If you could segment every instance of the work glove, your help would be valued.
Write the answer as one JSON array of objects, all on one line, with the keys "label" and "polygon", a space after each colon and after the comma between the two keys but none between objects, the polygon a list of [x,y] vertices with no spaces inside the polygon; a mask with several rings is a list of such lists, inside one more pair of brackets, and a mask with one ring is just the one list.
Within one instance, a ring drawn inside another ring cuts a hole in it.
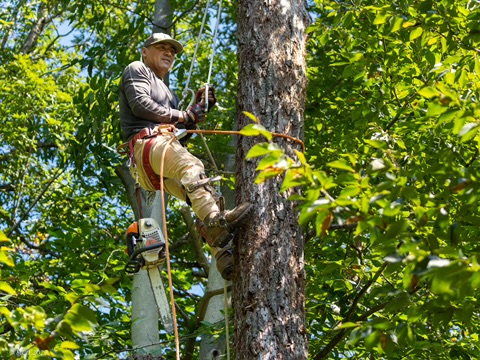
[{"label": "work glove", "polygon": [[186,126],[193,124],[196,124],[205,120],[205,105],[203,104],[195,104],[190,106],[189,106],[185,112],[185,116],[184,117]]},{"label": "work glove", "polygon": [[[210,111],[216,103],[216,99],[214,91],[215,91],[213,87],[212,86],[208,86],[208,111]],[[196,96],[196,100],[197,104],[205,103],[205,93],[206,87],[203,87],[197,91]]]}]

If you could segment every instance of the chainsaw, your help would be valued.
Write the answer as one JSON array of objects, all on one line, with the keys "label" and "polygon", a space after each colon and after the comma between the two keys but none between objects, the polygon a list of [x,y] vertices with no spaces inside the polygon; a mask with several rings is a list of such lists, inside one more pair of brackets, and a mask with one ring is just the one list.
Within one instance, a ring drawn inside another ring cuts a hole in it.
[{"label": "chainsaw", "polygon": [[166,259],[164,237],[160,227],[154,219],[150,218],[145,218],[131,224],[128,228],[126,233],[127,247],[127,252],[129,256],[129,260],[125,267],[125,271],[132,276],[142,270],[147,270],[151,286],[158,309],[159,315],[165,330],[171,334],[173,331],[173,320],[170,307],[167,298],[161,275],[161,268]]}]

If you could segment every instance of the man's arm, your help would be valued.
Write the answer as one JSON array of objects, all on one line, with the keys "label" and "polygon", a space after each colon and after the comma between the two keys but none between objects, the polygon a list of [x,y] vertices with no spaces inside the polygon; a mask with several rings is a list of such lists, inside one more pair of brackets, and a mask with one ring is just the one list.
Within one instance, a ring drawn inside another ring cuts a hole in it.
[{"label": "man's arm", "polygon": [[140,62],[134,62],[128,66],[123,75],[122,82],[122,87],[130,108],[135,116],[158,123],[173,123],[184,119],[184,114],[179,110],[164,106],[162,106],[152,99],[151,94],[152,79],[146,66]]}]

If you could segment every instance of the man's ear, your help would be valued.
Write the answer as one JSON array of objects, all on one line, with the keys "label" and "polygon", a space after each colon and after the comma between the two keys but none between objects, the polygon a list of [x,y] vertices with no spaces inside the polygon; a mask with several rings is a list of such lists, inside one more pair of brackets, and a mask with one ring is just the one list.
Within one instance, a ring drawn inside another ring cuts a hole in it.
[{"label": "man's ear", "polygon": [[144,58],[146,54],[146,49],[144,46],[141,50],[141,61],[144,62]]}]

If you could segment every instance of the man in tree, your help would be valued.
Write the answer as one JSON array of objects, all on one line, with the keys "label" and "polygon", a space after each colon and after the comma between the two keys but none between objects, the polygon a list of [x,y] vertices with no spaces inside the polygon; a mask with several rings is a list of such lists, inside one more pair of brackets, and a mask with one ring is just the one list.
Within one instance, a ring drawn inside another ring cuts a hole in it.
[{"label": "man in tree", "polygon": [[250,203],[246,202],[229,211],[223,211],[219,205],[219,198],[210,183],[211,179],[206,177],[203,163],[189,152],[177,139],[173,139],[176,128],[195,129],[197,124],[205,119],[207,103],[209,111],[216,103],[213,87],[209,87],[206,95],[204,87],[196,93],[196,102],[184,111],[178,109],[179,99],[167,86],[163,80],[173,66],[176,55],[184,50],[182,44],[163,33],[155,33],[147,39],[142,49],[142,61],[136,61],[128,65],[122,77],[120,87],[120,118],[123,135],[129,144],[132,176],[145,189],[151,191],[158,190],[160,186],[159,179],[162,159],[164,155],[163,174],[165,191],[189,204],[200,220],[202,235],[211,247],[217,261],[217,267],[224,278],[229,279],[231,273],[233,258],[229,243],[233,230],[240,225],[252,207]]}]

